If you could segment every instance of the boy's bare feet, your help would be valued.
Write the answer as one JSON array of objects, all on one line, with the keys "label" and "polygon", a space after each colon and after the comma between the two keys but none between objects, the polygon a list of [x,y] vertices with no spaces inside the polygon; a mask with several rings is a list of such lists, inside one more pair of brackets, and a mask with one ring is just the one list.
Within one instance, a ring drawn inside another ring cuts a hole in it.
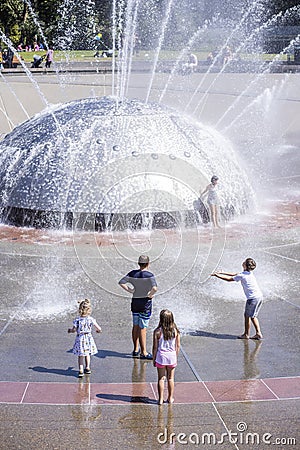
[{"label": "boy's bare feet", "polygon": [[174,398],[170,399],[169,400],[168,398],[167,403],[171,404],[174,403]]},{"label": "boy's bare feet", "polygon": [[244,333],[244,334],[241,335],[236,338],[240,339],[249,339],[249,336],[248,335]]},{"label": "boy's bare feet", "polygon": [[250,337],[250,339],[257,340],[262,340],[263,338],[262,334],[256,333],[258,334],[253,335],[255,336]]}]

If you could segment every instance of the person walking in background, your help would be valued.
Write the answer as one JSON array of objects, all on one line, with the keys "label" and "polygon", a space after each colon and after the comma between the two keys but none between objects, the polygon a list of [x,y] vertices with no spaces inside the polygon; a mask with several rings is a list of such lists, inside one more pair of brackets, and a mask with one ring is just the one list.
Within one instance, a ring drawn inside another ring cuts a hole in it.
[{"label": "person walking in background", "polygon": [[45,66],[46,68],[50,68],[51,64],[53,61],[54,52],[51,46],[50,46],[48,50],[47,49],[46,57],[46,61]]},{"label": "person walking in background", "polygon": [[140,357],[140,359],[152,360],[152,354],[148,353],[146,349],[146,333],[152,311],[152,299],[157,291],[157,284],[153,273],[149,272],[148,270],[150,262],[149,257],[145,255],[141,255],[138,260],[139,269],[136,269],[131,271],[119,281],[119,285],[127,292],[133,294],[131,305],[131,309],[133,322],[132,333],[133,348],[132,357]]},{"label": "person walking in background", "polygon": [[[91,312],[91,305],[90,300],[86,299],[81,301],[79,305],[79,316],[76,317],[73,322],[73,327],[68,329],[68,333],[77,333],[74,344],[73,349],[73,353],[78,356],[78,360],[79,372],[78,377],[81,378],[84,376],[84,373],[89,374],[91,373],[90,362],[90,356],[95,355],[98,351],[94,340],[92,335],[92,331],[93,325],[96,329],[96,332],[99,333],[102,331],[101,328],[93,317],[90,316]],[[84,359],[85,361],[85,370],[84,367]]]},{"label": "person walking in background", "polygon": [[211,220],[215,228],[220,228],[220,226],[218,222],[218,212],[219,200],[217,192],[217,188],[218,178],[215,174],[211,179],[211,182],[200,195],[200,199],[202,200],[202,197],[207,194],[207,202],[209,206],[211,215]]},{"label": "person walking in background", "polygon": [[174,321],[173,313],[166,309],[160,312],[160,318],[158,326],[154,331],[153,336],[153,365],[157,368],[158,378],[158,393],[159,395],[158,404],[163,404],[164,398],[164,383],[167,376],[168,388],[168,403],[174,403],[174,380],[175,368],[177,365],[177,359],[180,348],[180,333]]},{"label": "person walking in background", "polygon": [[264,337],[261,332],[260,325],[257,316],[263,301],[263,295],[254,276],[253,271],[256,267],[256,262],[251,258],[247,258],[242,264],[243,272],[237,273],[216,272],[211,275],[214,276],[225,281],[232,281],[241,282],[245,294],[247,299],[244,315],[244,333],[237,338],[242,339],[249,339],[251,322],[254,326],[256,333],[250,338],[256,340],[260,340]]}]

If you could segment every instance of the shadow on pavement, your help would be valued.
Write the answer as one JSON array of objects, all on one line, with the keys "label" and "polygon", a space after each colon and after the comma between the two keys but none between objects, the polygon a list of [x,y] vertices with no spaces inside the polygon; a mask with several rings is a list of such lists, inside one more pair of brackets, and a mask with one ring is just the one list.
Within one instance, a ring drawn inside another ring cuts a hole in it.
[{"label": "shadow on pavement", "polygon": [[106,350],[100,349],[96,355],[95,356],[95,357],[103,359],[107,357],[114,357],[119,358],[132,359],[132,355],[127,353],[122,353],[110,350]]},{"label": "shadow on pavement", "polygon": [[192,336],[198,336],[225,340],[225,339],[230,340],[236,340],[237,338],[237,336],[236,335],[217,333],[208,332],[200,330],[196,330],[196,331],[186,333]]},{"label": "shadow on pavement", "polygon": [[68,369],[48,368],[40,366],[36,366],[32,367],[29,367],[29,370],[30,369],[37,372],[44,373],[55,374],[65,376],[73,377],[77,378],[78,376],[78,370],[76,370],[72,367],[68,367]]},{"label": "shadow on pavement", "polygon": [[151,399],[149,397],[143,396],[119,395],[121,394],[97,394],[96,397],[107,400],[118,401],[133,403],[142,403],[153,404],[157,404],[157,400]]}]

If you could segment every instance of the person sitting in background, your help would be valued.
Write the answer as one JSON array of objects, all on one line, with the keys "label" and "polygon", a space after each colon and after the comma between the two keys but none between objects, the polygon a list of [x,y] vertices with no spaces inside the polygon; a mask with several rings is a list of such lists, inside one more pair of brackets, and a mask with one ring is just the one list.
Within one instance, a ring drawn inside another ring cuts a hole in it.
[{"label": "person sitting in background", "polygon": [[7,49],[4,49],[2,53],[2,64],[3,68],[9,67],[8,66],[8,54]]},{"label": "person sitting in background", "polygon": [[187,60],[183,65],[182,67],[183,71],[183,73],[188,74],[190,74],[194,72],[198,64],[198,60],[197,56],[193,53],[189,53]]},{"label": "person sitting in background", "polygon": [[212,64],[214,60],[214,57],[212,52],[211,51],[208,55],[206,60],[208,64]]},{"label": "person sitting in background", "polygon": [[228,46],[226,46],[223,52],[223,63],[224,65],[228,63],[232,58],[232,52],[230,47]]},{"label": "person sitting in background", "polygon": [[34,54],[33,59],[31,66],[31,68],[39,68],[41,66],[43,59],[40,55]]}]

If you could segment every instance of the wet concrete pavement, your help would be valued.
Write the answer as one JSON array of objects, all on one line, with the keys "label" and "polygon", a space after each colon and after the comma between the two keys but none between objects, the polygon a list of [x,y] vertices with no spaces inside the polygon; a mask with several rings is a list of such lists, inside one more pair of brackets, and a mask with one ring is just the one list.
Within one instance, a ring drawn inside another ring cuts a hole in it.
[{"label": "wet concrete pavement", "polygon": [[[218,446],[225,448],[298,448],[300,440],[298,427],[300,386],[299,369],[299,314],[300,300],[298,288],[299,242],[299,212],[293,203],[288,222],[278,212],[248,225],[246,234],[244,224],[234,223],[227,227],[225,242],[218,267],[239,271],[241,260],[250,253],[258,261],[257,276],[265,295],[265,301],[259,317],[264,335],[263,342],[237,340],[236,336],[242,332],[244,299],[240,286],[211,279],[200,282],[199,271],[212,240],[209,229],[191,230],[180,234],[185,241],[186,254],[177,256],[176,230],[159,234],[127,233],[103,234],[43,231],[2,227],[0,231],[1,315],[0,343],[3,368],[0,385],[0,437],[6,448],[74,449],[83,446],[88,449],[151,448],[210,448]],[[157,322],[160,309],[167,307],[171,309],[182,332],[182,347],[176,371],[175,404],[157,406],[156,372],[151,363],[131,358],[131,331],[130,299],[122,296],[116,281],[133,265],[136,255],[147,250],[154,256],[160,251],[163,240],[169,242],[165,257],[154,260],[152,268],[165,290],[156,297],[148,337],[148,350],[151,350],[151,333]],[[103,333],[95,336],[99,351],[92,361],[92,374],[81,380],[77,380],[77,361],[71,351],[74,336],[66,333],[76,312],[78,298],[89,296],[94,306],[93,313],[103,328]],[[189,267],[188,254],[192,254],[196,238],[200,244],[195,265],[185,272],[178,286],[173,279],[183,268]],[[164,273],[165,261],[173,261],[173,273]],[[233,434],[231,444],[228,439],[231,430]],[[220,249],[215,245],[214,251],[217,255]]]}]

